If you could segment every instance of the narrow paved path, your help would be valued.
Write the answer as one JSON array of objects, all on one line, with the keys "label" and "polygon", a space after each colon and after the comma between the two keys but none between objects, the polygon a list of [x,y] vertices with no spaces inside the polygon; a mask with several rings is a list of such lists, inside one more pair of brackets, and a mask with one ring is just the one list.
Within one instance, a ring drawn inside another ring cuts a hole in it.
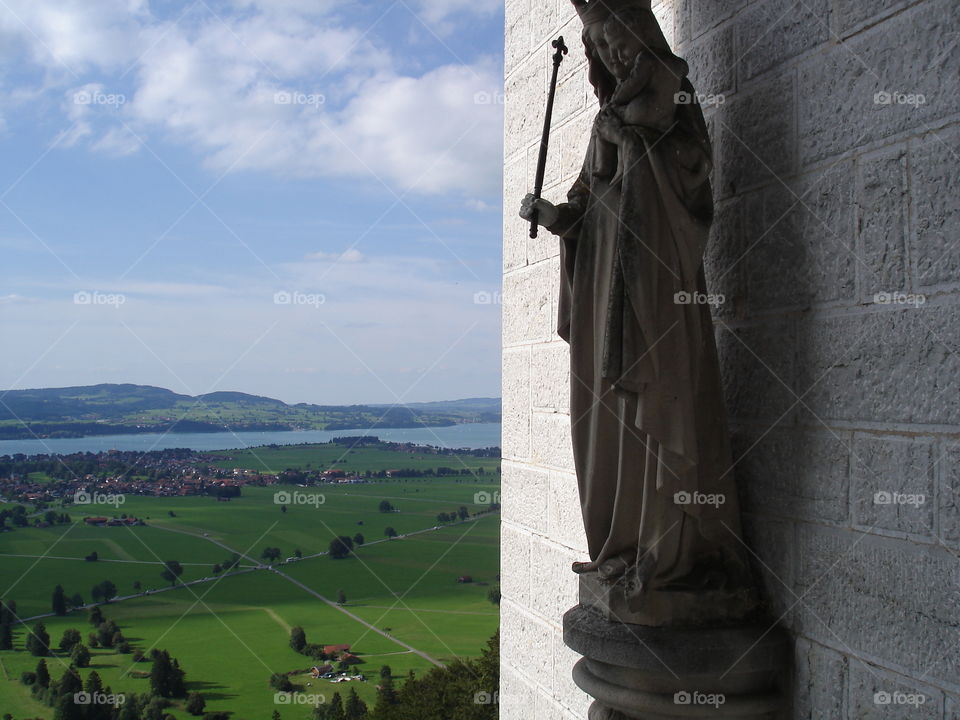
[{"label": "narrow paved path", "polygon": [[277,569],[272,567],[274,572],[331,607],[338,610],[366,628],[388,639],[436,666],[443,667],[442,663],[425,653],[380,629],[353,613],[310,588],[301,582]]}]

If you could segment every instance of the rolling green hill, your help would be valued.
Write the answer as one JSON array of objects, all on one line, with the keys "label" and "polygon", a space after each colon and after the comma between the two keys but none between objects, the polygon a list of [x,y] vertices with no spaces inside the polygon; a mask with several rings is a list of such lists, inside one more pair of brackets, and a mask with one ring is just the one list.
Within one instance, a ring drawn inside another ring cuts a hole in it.
[{"label": "rolling green hill", "polygon": [[67,437],[175,431],[181,432],[274,431],[314,429],[339,430],[362,428],[388,428],[449,425],[468,422],[498,422],[500,418],[500,399],[474,399],[411,404],[402,406],[382,405],[329,406],[302,403],[290,405],[279,400],[236,392],[216,392],[194,397],[155,387],[129,384],[103,384],[94,386],[6,391],[0,406],[0,439],[17,439],[35,437]]}]

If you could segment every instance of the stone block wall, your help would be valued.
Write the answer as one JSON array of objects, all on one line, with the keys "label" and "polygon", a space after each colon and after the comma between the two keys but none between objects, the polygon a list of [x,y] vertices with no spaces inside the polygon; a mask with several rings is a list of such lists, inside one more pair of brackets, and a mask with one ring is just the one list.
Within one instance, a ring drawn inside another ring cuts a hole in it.
[{"label": "stone block wall", "polygon": [[[715,320],[748,537],[774,613],[796,638],[792,706],[795,719],[922,718],[960,720],[960,217],[960,2],[947,0],[659,0],[654,8],[676,52],[690,61],[692,82],[703,97],[714,146],[717,217],[706,263],[711,292],[725,295]],[[550,40],[562,33],[572,50],[561,70],[544,197],[560,202],[579,171],[596,105],[586,78],[579,23],[568,0],[506,0],[503,351],[502,719],[509,720],[584,719],[588,700],[569,679],[575,657],[560,640],[561,614],[576,602],[576,583],[568,564],[586,556],[569,443],[567,346],[555,334],[559,247],[549,232],[532,241],[515,209],[533,183],[550,67]]]}]

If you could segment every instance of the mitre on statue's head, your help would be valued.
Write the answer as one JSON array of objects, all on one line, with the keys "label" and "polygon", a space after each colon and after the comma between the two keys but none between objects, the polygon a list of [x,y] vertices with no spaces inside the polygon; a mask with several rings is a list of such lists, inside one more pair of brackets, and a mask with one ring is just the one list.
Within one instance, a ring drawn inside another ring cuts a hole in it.
[{"label": "mitre on statue's head", "polygon": [[589,0],[571,0],[585,26],[600,22],[604,22],[612,16],[632,10],[651,10],[652,0]]}]

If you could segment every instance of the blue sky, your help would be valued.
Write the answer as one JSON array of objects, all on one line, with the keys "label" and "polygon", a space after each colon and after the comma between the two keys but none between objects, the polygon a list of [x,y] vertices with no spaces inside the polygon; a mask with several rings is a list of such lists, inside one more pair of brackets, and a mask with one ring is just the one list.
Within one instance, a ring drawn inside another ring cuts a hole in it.
[{"label": "blue sky", "polygon": [[499,289],[503,15],[500,2],[487,0],[410,0],[340,3],[317,0],[213,0],[150,2],[143,0],[1,0],[0,5],[0,312],[0,389],[128,382],[158,385],[191,394],[232,389],[297,401],[331,403],[415,401],[499,394],[499,306],[485,300]]}]

